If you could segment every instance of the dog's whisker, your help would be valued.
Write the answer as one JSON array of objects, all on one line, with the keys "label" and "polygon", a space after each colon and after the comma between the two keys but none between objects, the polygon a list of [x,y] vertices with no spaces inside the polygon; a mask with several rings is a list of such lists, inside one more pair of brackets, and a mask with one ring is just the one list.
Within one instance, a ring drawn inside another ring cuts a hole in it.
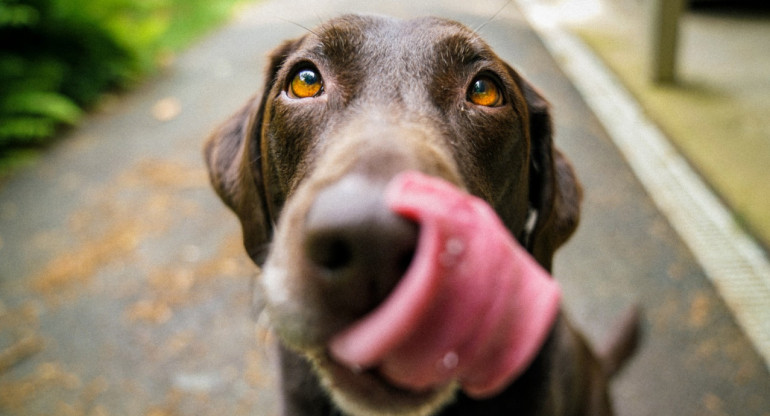
[{"label": "dog's whisker", "polygon": [[282,20],[284,20],[283,21],[294,25],[299,27],[312,34],[318,36],[318,33],[304,25],[298,22],[288,19],[280,17],[277,17]]},{"label": "dog's whisker", "polygon": [[273,341],[272,337],[274,336],[273,327],[269,318],[268,312],[263,308],[256,319],[255,327],[255,334],[258,345],[271,345]]},{"label": "dog's whisker", "polygon": [[264,307],[262,300],[257,287],[257,272],[251,276],[250,281],[249,288],[251,295],[251,299],[250,304],[252,319],[257,320],[261,312],[263,311]]},{"label": "dog's whisker", "polygon": [[327,19],[322,18],[318,12],[319,11],[315,10],[314,13],[316,17],[318,20],[318,25],[322,25]]},{"label": "dog's whisker", "polygon": [[261,345],[268,345],[272,342],[271,338],[273,335],[273,326],[269,317],[269,314],[266,308],[262,308],[256,317],[255,324],[255,331],[258,343]]},{"label": "dog's whisker", "polygon": [[509,0],[501,7],[488,19],[482,23],[478,26],[472,29],[473,33],[478,35],[481,30],[482,29],[488,24],[494,20],[503,10],[511,4],[513,0]]}]

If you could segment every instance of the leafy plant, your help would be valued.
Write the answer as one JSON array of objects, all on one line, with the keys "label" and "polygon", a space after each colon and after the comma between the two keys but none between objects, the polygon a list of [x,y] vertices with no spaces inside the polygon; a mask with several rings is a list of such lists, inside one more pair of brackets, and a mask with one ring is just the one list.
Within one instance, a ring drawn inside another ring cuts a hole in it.
[{"label": "leafy plant", "polygon": [[43,144],[49,140],[60,125],[74,125],[81,117],[83,107],[92,103],[104,89],[126,82],[133,68],[131,55],[126,49],[113,40],[109,33],[86,17],[62,13],[55,0],[0,0],[0,85],[0,157],[6,157],[25,149]]},{"label": "leafy plant", "polygon": [[50,141],[61,126],[74,125],[79,121],[85,108],[92,104],[107,90],[128,85],[158,66],[159,61],[186,46],[193,39],[226,17],[240,0],[0,0],[0,177],[5,166],[15,164],[8,160],[23,154],[26,160],[32,150]]}]

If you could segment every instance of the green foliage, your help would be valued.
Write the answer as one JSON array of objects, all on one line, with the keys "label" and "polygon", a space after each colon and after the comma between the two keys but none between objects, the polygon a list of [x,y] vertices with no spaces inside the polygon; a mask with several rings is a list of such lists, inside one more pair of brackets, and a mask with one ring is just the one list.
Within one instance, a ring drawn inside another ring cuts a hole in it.
[{"label": "green foliage", "polygon": [[80,119],[83,107],[93,103],[104,90],[125,83],[136,69],[129,51],[115,41],[111,35],[88,16],[65,13],[61,6],[65,1],[53,0],[0,0],[0,157],[23,148],[43,144],[54,135],[58,126],[64,124],[73,125]]},{"label": "green foliage", "polygon": [[156,69],[160,62],[187,45],[193,39],[228,16],[234,5],[243,0],[0,0],[0,176],[5,165],[15,165],[2,159],[22,155],[29,160],[29,151],[50,141],[61,126],[77,124],[84,110],[108,89],[126,87],[143,75]]}]

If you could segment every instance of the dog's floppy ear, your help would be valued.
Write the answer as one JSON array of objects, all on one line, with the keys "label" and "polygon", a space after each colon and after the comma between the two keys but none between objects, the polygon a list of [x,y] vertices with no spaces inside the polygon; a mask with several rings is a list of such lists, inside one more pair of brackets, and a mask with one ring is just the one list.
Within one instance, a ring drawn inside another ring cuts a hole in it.
[{"label": "dog's floppy ear", "polygon": [[267,162],[262,160],[260,148],[263,117],[270,93],[276,80],[277,73],[288,55],[297,45],[299,41],[287,41],[272,52],[261,97],[257,96],[253,97],[237,112],[213,132],[205,144],[204,153],[211,182],[217,193],[227,206],[235,212],[241,222],[245,247],[250,257],[260,266],[266,257],[268,243],[272,235],[274,219],[269,212],[265,186],[262,173],[262,164]]},{"label": "dog's floppy ear", "polygon": [[554,145],[552,136],[553,130],[551,117],[548,103],[534,87],[521,77],[516,77],[527,104],[529,116],[530,150],[529,204],[536,221],[530,230],[525,242],[527,248],[543,267],[550,271],[554,252],[569,239],[577,227],[582,196],[582,190],[570,162]]}]

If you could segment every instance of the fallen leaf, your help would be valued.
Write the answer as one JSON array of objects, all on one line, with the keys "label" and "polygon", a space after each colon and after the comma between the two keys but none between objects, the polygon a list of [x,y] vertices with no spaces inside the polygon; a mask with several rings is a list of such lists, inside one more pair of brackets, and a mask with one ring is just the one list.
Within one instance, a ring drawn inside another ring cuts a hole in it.
[{"label": "fallen leaf", "polygon": [[182,108],[180,100],[174,97],[166,97],[156,102],[152,109],[152,114],[155,119],[165,122],[170,121],[178,117],[181,112]]}]

